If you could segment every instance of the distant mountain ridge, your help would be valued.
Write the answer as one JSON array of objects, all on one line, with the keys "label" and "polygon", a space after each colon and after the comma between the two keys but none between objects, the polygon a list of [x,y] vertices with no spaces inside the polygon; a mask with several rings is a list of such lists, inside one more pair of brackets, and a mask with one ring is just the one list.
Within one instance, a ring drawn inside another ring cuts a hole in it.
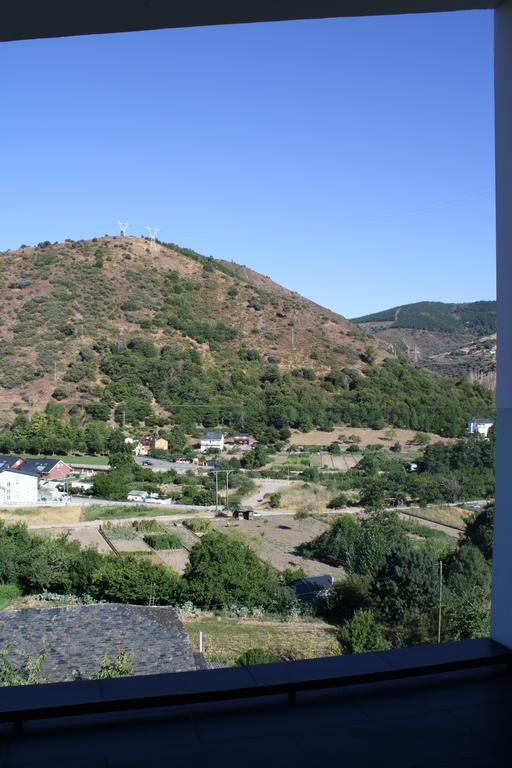
[{"label": "distant mountain ridge", "polygon": [[467,303],[448,303],[423,301],[396,307],[352,319],[365,332],[387,345],[387,349],[393,354],[402,355],[427,368],[442,374],[477,380],[494,389],[496,378],[496,301],[479,301]]},{"label": "distant mountain ridge", "polygon": [[424,330],[441,333],[467,332],[477,336],[491,335],[496,332],[496,301],[479,301],[468,303],[449,303],[424,301],[394,307],[386,310],[352,319],[353,322],[359,325],[384,322],[389,323],[388,328],[405,328],[413,330]]}]

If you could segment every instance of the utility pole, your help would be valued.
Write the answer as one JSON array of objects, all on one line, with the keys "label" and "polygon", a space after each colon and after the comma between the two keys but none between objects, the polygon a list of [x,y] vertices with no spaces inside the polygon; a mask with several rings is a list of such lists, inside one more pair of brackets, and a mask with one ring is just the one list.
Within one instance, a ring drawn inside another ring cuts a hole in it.
[{"label": "utility pole", "polygon": [[123,429],[125,428],[126,422],[126,414],[125,410],[123,410],[123,414],[122,419]]},{"label": "utility pole", "polygon": [[215,501],[216,514],[218,514],[218,496],[219,492],[218,487],[218,471],[215,471],[215,475],[216,493],[216,503]]},{"label": "utility pole", "polygon": [[291,329],[291,346],[293,350],[294,348],[294,326],[292,326]]},{"label": "utility pole", "polygon": [[229,475],[232,470],[225,470],[226,474],[226,501],[225,506],[227,511],[229,512]]},{"label": "utility pole", "polygon": [[438,624],[438,643],[442,642],[441,641],[441,637],[442,615],[442,600],[443,578],[443,564],[441,560],[439,562],[439,601]]},{"label": "utility pole", "polygon": [[54,383],[56,383],[57,379],[57,362],[58,361],[54,360]]},{"label": "utility pole", "polygon": [[29,422],[31,422],[32,418],[32,400],[30,397],[29,402]]}]

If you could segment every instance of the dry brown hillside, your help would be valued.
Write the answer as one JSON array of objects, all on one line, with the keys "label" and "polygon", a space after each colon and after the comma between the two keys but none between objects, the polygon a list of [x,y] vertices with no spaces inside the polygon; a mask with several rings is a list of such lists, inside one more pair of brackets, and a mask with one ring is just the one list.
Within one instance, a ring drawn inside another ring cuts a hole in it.
[{"label": "dry brown hillside", "polygon": [[152,340],[157,348],[170,343],[197,348],[205,364],[219,367],[228,366],[230,354],[245,348],[259,353],[264,361],[277,364],[282,371],[305,368],[321,376],[333,366],[359,369],[368,340],[350,321],[280,286],[252,270],[231,263],[207,259],[185,249],[158,244],[152,250],[147,239],[109,236],[80,241],[26,246],[0,254],[5,289],[0,308],[0,401],[4,414],[12,410],[13,404],[31,402],[34,409],[42,406],[56,393],[69,406],[79,402],[86,386],[89,392],[102,383],[100,373],[85,376],[76,359],[85,364],[91,349],[100,353],[113,339],[123,343],[138,335]]}]

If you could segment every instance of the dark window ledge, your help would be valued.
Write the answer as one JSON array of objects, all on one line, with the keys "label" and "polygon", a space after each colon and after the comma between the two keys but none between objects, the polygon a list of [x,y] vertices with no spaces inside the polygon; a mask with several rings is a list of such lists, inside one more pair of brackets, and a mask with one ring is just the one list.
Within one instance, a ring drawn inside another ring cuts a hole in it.
[{"label": "dark window ledge", "polygon": [[292,703],[299,692],[362,684],[383,682],[511,663],[512,651],[496,642],[485,639],[421,646],[387,651],[272,664],[168,674],[129,677],[97,681],[86,681],[0,688],[0,722],[14,722],[19,726],[25,721],[70,716],[232,700],[287,694]]}]

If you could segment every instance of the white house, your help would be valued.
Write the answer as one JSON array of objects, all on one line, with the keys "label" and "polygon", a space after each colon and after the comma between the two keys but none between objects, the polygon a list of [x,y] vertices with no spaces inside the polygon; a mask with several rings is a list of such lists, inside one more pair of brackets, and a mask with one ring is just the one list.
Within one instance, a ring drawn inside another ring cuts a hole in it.
[{"label": "white house", "polygon": [[38,473],[26,470],[22,471],[15,469],[6,469],[0,471],[0,504],[14,504],[19,503],[30,504],[37,503],[38,499]]},{"label": "white house", "polygon": [[493,425],[493,421],[488,419],[473,419],[468,422],[468,433],[473,434],[480,434],[487,438],[489,430]]},{"label": "white house", "polygon": [[208,432],[201,436],[200,448],[200,452],[204,452],[211,448],[217,449],[221,452],[224,448],[224,434],[221,432]]}]

